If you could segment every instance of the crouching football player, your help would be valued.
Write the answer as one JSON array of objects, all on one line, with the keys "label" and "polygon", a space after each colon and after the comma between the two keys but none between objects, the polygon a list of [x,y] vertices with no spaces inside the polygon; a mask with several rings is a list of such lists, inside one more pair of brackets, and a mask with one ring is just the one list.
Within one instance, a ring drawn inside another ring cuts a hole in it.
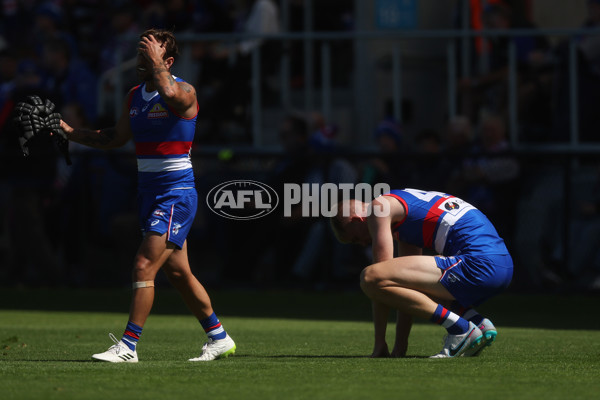
[{"label": "crouching football player", "polygon": [[[431,357],[440,358],[477,355],[495,340],[497,332],[491,321],[477,313],[473,307],[504,290],[512,280],[513,262],[504,242],[486,216],[472,205],[458,198],[444,193],[406,189],[392,191],[376,198],[370,203],[351,200],[340,203],[336,214],[331,220],[332,229],[341,242],[372,246],[374,264],[365,268],[361,275],[361,288],[372,301],[375,341],[372,357],[405,356],[413,317],[422,318],[443,326],[448,333],[441,352]],[[390,309],[397,310],[398,317],[395,344],[390,354],[385,338]],[[423,255],[423,249],[433,249],[439,256]],[[394,239],[398,242],[399,257],[394,258]]]}]

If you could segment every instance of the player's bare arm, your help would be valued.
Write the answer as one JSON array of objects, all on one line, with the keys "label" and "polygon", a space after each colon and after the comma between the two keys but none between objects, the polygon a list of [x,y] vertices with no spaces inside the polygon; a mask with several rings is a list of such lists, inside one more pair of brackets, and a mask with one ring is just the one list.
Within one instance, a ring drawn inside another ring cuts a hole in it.
[{"label": "player's bare arm", "polygon": [[[408,345],[408,340],[413,322],[413,317],[410,315],[399,310],[397,310],[396,321],[396,331],[394,347],[391,353],[391,357],[402,357],[406,356]],[[398,256],[400,257],[416,255],[422,255],[422,248],[402,242],[398,242]]]},{"label": "player's bare arm", "polygon": [[152,34],[141,38],[138,50],[139,54],[144,58],[152,72],[152,85],[159,93],[163,99],[181,115],[185,117],[193,117],[197,110],[196,92],[192,85],[182,82],[177,82],[173,77],[170,70],[174,61],[173,57],[168,57],[164,59],[166,52],[164,45],[156,40]]},{"label": "player's bare arm", "polygon": [[[391,228],[394,223],[402,221],[407,213],[401,203],[384,196],[380,196],[371,203],[371,211],[368,224],[372,239],[373,262],[381,262],[393,259],[394,255],[393,237]],[[412,317],[398,310],[394,346],[390,354],[385,341],[385,335],[390,309],[387,305],[373,301],[373,313],[375,333],[375,343],[372,357],[405,357],[408,346],[408,339],[413,321]],[[404,243],[399,243],[399,255],[420,254],[420,249]],[[375,212],[377,207],[380,212],[380,217]],[[389,211],[382,214],[384,210]]]},{"label": "player's bare arm", "polygon": [[[369,204],[367,223],[372,240],[372,246],[373,260],[375,263],[393,259],[394,253],[393,237],[391,231],[392,215],[389,209],[389,201],[384,197],[379,197]],[[374,344],[373,351],[371,355],[372,358],[389,357],[391,355],[386,342],[386,332],[390,309],[386,304],[373,301],[372,306],[374,329]],[[389,212],[381,212],[386,210]]]},{"label": "player's bare arm", "polygon": [[111,149],[123,146],[132,138],[132,134],[129,121],[128,101],[125,101],[123,106],[121,115],[115,126],[98,130],[86,129],[75,129],[62,120],[60,122],[61,126],[70,140],[87,146],[99,149]]},{"label": "player's bare arm", "polygon": [[[393,238],[391,228],[393,221],[403,218],[403,209],[400,204],[401,210],[397,208],[397,205],[389,201],[385,196],[380,196],[371,202],[369,206],[369,214],[367,223],[372,240],[373,261],[376,263],[393,259],[394,257],[394,251]],[[388,210],[390,212],[382,212]]]}]

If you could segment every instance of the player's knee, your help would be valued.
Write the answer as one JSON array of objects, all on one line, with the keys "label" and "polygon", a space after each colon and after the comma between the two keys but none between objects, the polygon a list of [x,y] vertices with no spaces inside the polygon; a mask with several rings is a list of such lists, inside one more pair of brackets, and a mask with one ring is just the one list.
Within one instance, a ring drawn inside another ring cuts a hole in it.
[{"label": "player's knee", "polygon": [[187,281],[189,278],[189,274],[185,270],[174,268],[165,268],[164,271],[166,275],[170,282],[174,284]]},{"label": "player's knee", "polygon": [[132,273],[132,277],[134,281],[142,281],[147,280],[154,279],[155,272],[151,261],[145,257],[137,256],[135,260],[133,269]]},{"label": "player's knee", "polygon": [[365,291],[369,291],[378,288],[382,282],[382,278],[378,271],[376,264],[367,267],[362,270],[360,280],[361,288]]},{"label": "player's knee", "polygon": [[169,268],[165,268],[164,271],[165,274],[170,281],[181,281],[186,276],[180,270],[176,270]]}]

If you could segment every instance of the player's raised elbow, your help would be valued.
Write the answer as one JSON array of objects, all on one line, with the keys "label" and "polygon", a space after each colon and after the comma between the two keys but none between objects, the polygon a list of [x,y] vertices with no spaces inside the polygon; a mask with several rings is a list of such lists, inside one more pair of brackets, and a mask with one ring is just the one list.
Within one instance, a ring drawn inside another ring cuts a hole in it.
[{"label": "player's raised elbow", "polygon": [[161,93],[161,97],[168,103],[171,102],[176,102],[179,94],[175,87],[169,86],[163,88],[163,93]]}]

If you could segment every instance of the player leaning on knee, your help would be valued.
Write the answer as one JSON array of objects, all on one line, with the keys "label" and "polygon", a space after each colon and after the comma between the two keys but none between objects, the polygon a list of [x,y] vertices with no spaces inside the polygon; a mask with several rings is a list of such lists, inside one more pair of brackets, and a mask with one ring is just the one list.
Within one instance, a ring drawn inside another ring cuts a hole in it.
[{"label": "player leaning on knee", "polygon": [[208,337],[200,356],[189,361],[209,361],[235,353],[236,346],[224,329],[213,311],[209,296],[204,288],[191,272],[187,254],[187,235],[193,222],[197,207],[197,193],[195,189],[190,153],[194,136],[198,106],[194,87],[171,74],[171,67],[178,52],[175,38],[171,32],[155,29],[144,32],[140,37],[137,60],[137,74],[142,83],[129,91],[120,117],[115,127],[98,130],[74,129],[61,120],[61,126],[70,140],[99,149],[109,149],[121,146],[133,138],[138,165],[139,217],[144,237],[135,257],[133,272],[133,296],[128,323],[121,340],[109,335],[115,343],[106,352],[92,355],[95,360],[114,362],[138,362],[136,347],[154,299],[154,280],[159,268],[163,269],[171,283],[178,289],[187,305],[199,320]]},{"label": "player leaning on knee", "polygon": [[[405,356],[413,317],[424,318],[443,326],[448,332],[441,352],[432,358],[440,358],[477,355],[495,340],[497,332],[491,321],[477,313],[473,307],[504,290],[512,280],[513,262],[505,244],[484,214],[465,201],[444,193],[407,189],[393,191],[375,199],[369,204],[354,200],[339,203],[337,214],[331,220],[332,227],[339,241],[372,246],[374,264],[364,269],[361,275],[361,288],[372,301],[375,332],[375,343],[372,357]],[[397,310],[398,317],[394,349],[389,353],[385,335],[390,309]],[[423,248],[434,250],[439,256],[422,255]],[[398,241],[399,257],[394,258],[394,240]]]}]

